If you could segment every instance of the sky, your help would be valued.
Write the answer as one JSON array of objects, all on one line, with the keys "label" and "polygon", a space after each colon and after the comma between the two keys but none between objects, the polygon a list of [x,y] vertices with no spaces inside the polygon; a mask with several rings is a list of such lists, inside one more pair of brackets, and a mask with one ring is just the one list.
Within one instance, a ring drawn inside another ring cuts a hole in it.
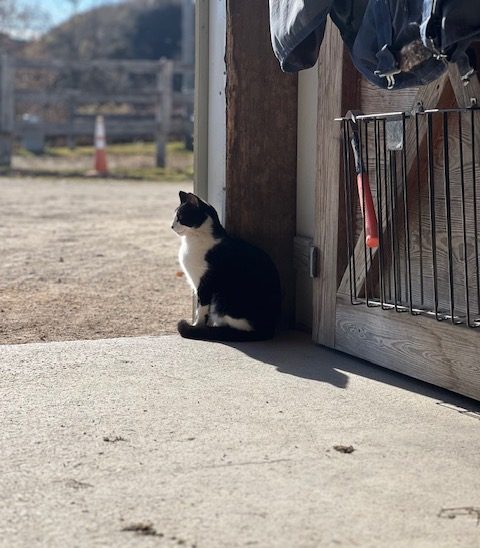
[{"label": "sky", "polygon": [[84,11],[94,7],[110,3],[115,3],[116,0],[42,0],[37,0],[36,4],[44,11],[47,12],[53,25],[58,24],[72,15],[75,10],[75,4],[77,6],[78,11]]}]

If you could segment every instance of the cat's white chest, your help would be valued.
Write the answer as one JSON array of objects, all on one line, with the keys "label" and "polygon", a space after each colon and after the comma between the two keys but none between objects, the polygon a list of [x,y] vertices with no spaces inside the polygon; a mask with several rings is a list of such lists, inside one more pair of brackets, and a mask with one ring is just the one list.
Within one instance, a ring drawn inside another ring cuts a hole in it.
[{"label": "cat's white chest", "polygon": [[179,252],[179,261],[189,283],[196,293],[201,279],[209,266],[205,258],[206,254],[212,246],[212,241],[203,241],[199,238],[194,238],[182,237],[182,241]]}]

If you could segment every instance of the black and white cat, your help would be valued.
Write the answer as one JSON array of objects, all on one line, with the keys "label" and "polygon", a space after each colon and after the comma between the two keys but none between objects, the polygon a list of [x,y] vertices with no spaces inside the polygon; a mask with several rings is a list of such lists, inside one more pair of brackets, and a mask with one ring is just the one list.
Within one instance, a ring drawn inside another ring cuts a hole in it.
[{"label": "black and white cat", "polygon": [[223,341],[250,341],[267,339],[274,336],[275,326],[280,315],[281,301],[281,290],[278,272],[269,256],[259,249],[241,240],[229,236],[221,224],[214,208],[193,194],[180,191],[180,205],[176,211],[172,228],[181,238],[179,261],[189,283],[197,296],[197,308],[195,321],[193,325],[182,319],[178,324],[178,331],[184,338]]}]

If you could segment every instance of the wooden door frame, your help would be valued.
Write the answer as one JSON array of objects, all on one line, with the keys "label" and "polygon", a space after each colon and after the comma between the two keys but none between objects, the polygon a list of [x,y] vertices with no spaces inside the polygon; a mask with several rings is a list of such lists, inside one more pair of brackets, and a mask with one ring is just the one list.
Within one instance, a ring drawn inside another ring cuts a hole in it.
[{"label": "wooden door frame", "polygon": [[[319,275],[314,281],[314,309],[312,334],[314,342],[342,351],[382,366],[476,399],[480,399],[480,362],[477,349],[479,331],[404,313],[398,313],[364,305],[353,306],[347,293],[349,282],[349,270],[339,259],[342,255],[346,257],[343,238],[343,206],[340,202],[341,160],[340,125],[333,119],[343,116],[347,110],[359,108],[361,100],[359,86],[355,84],[350,60],[337,30],[329,22],[322,47],[319,66],[318,141],[316,192],[316,214],[314,244],[319,250]],[[419,88],[414,103],[422,102],[426,107],[435,108],[447,90],[460,106],[470,106],[472,96],[480,98],[480,86],[476,76],[467,90],[461,83],[455,65],[444,77],[429,85]],[[364,237],[361,233],[353,252],[361,259],[356,264],[363,265]],[[357,273],[356,285],[362,286],[367,272],[360,267]]]},{"label": "wooden door frame", "polygon": [[295,307],[294,290],[293,247],[296,223],[297,108],[298,76],[282,73],[273,52],[270,40],[268,0],[227,0],[226,68],[227,72],[226,99],[227,106],[226,181],[226,227],[228,231],[262,248],[270,254],[279,269],[283,292],[283,326],[292,327]]},{"label": "wooden door frame", "polygon": [[318,64],[319,75],[317,133],[317,165],[315,199],[315,214],[314,245],[318,250],[318,276],[313,279],[313,311],[312,334],[314,342],[331,347],[335,347],[337,277],[339,269],[339,259],[346,254],[339,249],[339,232],[344,230],[339,219],[343,218],[340,214],[341,144],[340,137],[340,124],[334,119],[344,115],[346,109],[358,109],[360,97],[359,76],[352,64],[345,46],[336,27],[328,19]]}]

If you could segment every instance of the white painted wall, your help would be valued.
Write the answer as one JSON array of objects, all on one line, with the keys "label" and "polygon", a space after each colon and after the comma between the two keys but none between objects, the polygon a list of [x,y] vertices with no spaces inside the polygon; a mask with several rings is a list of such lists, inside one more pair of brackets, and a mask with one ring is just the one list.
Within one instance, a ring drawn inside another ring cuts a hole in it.
[{"label": "white painted wall", "polygon": [[[316,64],[314,68],[299,72],[298,89],[298,123],[297,130],[298,134],[297,149],[297,235],[307,237],[313,237],[314,231],[314,217],[317,141],[317,128],[318,76],[318,68]],[[312,281],[306,274],[296,273],[296,323],[301,326],[310,327],[312,323]]]},{"label": "white painted wall", "polygon": [[208,122],[208,200],[216,209],[223,223],[225,207],[226,163],[226,101],[225,97],[226,77],[225,55],[226,41],[226,0],[209,0],[209,75]]},{"label": "white painted wall", "polygon": [[297,235],[313,237],[314,227],[314,209],[317,147],[317,128],[318,76],[318,68],[316,64],[313,68],[299,72],[298,89],[298,118],[297,167]]}]

